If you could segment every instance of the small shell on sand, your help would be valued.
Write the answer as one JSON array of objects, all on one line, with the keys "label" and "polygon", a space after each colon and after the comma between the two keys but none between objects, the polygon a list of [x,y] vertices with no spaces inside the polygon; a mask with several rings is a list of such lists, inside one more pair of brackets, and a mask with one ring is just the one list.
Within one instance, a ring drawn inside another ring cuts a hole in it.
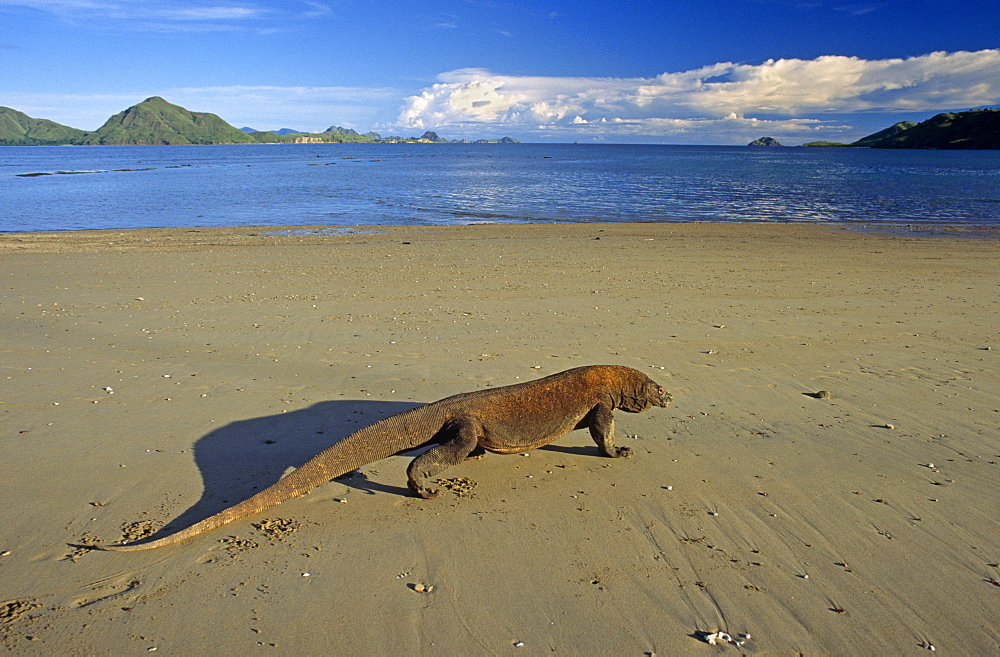
[{"label": "small shell on sand", "polygon": [[751,637],[748,633],[738,635],[738,638],[735,639],[726,632],[718,631],[713,633],[708,634],[703,637],[705,641],[711,645],[718,645],[726,643],[731,643],[736,646],[739,647],[745,644]]},{"label": "small shell on sand", "polygon": [[820,390],[814,394],[814,397],[818,399],[830,399],[832,396],[830,392],[826,390]]}]

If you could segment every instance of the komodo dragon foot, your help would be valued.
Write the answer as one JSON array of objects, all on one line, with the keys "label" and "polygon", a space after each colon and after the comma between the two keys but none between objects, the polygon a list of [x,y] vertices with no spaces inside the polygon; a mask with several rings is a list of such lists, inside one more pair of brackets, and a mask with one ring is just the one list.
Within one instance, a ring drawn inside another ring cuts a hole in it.
[{"label": "komodo dragon foot", "polygon": [[439,488],[430,488],[419,485],[412,481],[408,481],[408,486],[411,492],[416,496],[425,499],[431,499],[440,496],[441,492]]},{"label": "komodo dragon foot", "polygon": [[609,450],[600,450],[602,455],[611,458],[631,458],[634,454],[632,448],[627,446],[615,446]]}]

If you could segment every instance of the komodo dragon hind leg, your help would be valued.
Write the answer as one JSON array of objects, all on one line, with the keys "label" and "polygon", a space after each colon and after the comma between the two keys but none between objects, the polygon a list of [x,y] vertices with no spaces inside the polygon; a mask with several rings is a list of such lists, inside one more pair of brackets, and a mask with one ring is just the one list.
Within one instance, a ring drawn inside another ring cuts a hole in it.
[{"label": "komodo dragon hind leg", "polygon": [[601,455],[612,458],[633,456],[631,448],[626,446],[616,446],[614,436],[614,421],[612,412],[610,407],[601,402],[586,417],[585,422],[593,439],[597,445]]},{"label": "komodo dragon hind leg", "polygon": [[409,488],[414,495],[424,498],[432,498],[440,494],[440,490],[426,486],[430,479],[445,470],[460,463],[468,457],[477,455],[479,432],[478,426],[472,419],[460,418],[453,421],[443,429],[442,442],[413,459],[407,470]]}]

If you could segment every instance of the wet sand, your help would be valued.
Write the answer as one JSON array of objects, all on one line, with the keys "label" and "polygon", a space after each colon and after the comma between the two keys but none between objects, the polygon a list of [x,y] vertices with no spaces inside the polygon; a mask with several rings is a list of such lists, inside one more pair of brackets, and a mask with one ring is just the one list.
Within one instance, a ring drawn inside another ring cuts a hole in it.
[{"label": "wet sand", "polygon": [[[1000,241],[869,234],[825,227],[718,224],[547,225],[357,230],[189,229],[0,235],[0,487],[5,507],[0,538],[0,645],[16,654],[237,654],[644,655],[716,654],[705,635],[724,630],[749,654],[927,654],[990,654],[1000,645],[1000,445],[1000,270]],[[390,457],[263,513],[174,546],[129,555],[88,551],[66,545],[140,537],[165,526],[182,527],[248,496],[355,429],[395,412],[460,392],[525,381],[581,364],[624,364],[646,372],[674,393],[674,407],[616,416],[619,440],[637,453],[629,460],[602,459],[583,430],[526,455],[491,455],[447,471],[455,489],[427,502],[406,495],[406,456]]]}]

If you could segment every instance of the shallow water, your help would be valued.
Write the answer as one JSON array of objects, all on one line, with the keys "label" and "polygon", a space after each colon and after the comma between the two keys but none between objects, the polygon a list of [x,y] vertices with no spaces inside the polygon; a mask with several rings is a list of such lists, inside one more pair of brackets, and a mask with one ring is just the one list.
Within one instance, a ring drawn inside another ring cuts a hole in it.
[{"label": "shallow water", "polygon": [[639,221],[778,222],[1000,226],[1000,151],[956,151],[627,145],[524,144],[319,144],[315,145],[67,147],[0,147],[0,231],[19,231],[150,227],[336,225],[408,225],[554,221]]}]

